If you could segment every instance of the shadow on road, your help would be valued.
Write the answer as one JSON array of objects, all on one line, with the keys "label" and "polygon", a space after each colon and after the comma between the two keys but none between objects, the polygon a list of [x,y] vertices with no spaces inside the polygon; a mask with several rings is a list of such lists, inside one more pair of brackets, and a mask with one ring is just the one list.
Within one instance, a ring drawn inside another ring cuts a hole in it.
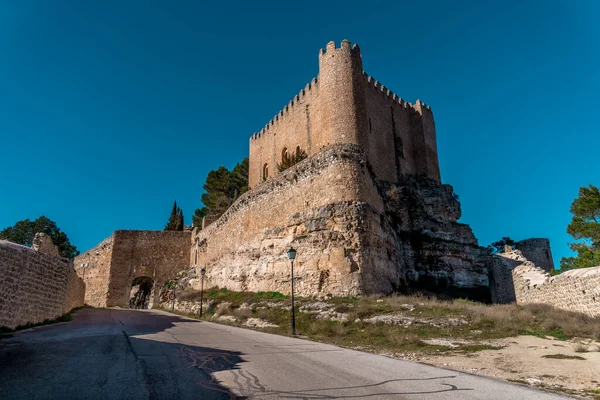
[{"label": "shadow on road", "polygon": [[90,308],[79,311],[71,323],[49,326],[19,334],[0,343],[0,386],[3,399],[200,399],[243,399],[219,383],[213,374],[219,371],[238,369],[242,360],[240,352],[226,351],[212,348],[180,344],[166,331],[177,323],[194,324],[203,322],[186,319],[177,316],[153,313],[150,319],[145,312],[126,310],[94,309]]}]

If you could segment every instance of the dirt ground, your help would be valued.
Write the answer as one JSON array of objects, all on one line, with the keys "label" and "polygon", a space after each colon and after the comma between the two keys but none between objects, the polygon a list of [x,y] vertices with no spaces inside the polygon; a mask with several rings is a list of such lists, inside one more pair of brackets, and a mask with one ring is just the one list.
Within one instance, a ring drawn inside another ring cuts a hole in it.
[{"label": "dirt ground", "polygon": [[[600,399],[600,343],[578,339],[563,341],[552,338],[545,339],[532,336],[519,336],[515,338],[493,340],[480,343],[504,347],[499,350],[486,350],[472,353],[433,355],[410,354],[403,355],[397,354],[396,357],[409,359],[433,365],[480,375],[488,376],[583,396]],[[544,356],[555,356],[558,355],[585,358],[583,359],[567,359],[545,358]],[[452,346],[452,341],[443,340],[436,344]]]}]

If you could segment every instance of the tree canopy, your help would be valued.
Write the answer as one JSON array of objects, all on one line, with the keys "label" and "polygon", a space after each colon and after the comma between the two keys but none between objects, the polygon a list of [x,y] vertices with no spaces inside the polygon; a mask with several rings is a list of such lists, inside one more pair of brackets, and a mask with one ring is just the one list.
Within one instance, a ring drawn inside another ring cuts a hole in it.
[{"label": "tree canopy", "polygon": [[579,197],[574,200],[571,206],[570,211],[573,216],[571,222],[567,227],[567,231],[577,242],[569,244],[570,248],[578,254],[574,257],[562,257],[560,264],[562,272],[571,269],[592,267],[600,265],[600,192],[597,186],[590,185],[587,187],[581,187],[579,191]]},{"label": "tree canopy", "polygon": [[509,237],[502,237],[502,239],[498,241],[494,242],[487,246],[487,249],[490,254],[495,254],[504,252],[505,248],[505,245],[513,246],[514,247],[516,243],[516,242]]},{"label": "tree canopy", "polygon": [[164,230],[183,231],[184,225],[184,218],[183,213],[180,207],[178,207],[176,201],[174,202],[171,214],[167,223]]},{"label": "tree canopy", "polygon": [[196,209],[192,219],[193,226],[201,228],[202,224],[202,220],[205,216],[211,222],[219,218],[241,194],[245,193],[248,189],[248,177],[249,161],[246,157],[230,171],[225,167],[222,166],[215,170],[210,171],[207,176],[206,181],[203,187],[205,191],[201,198],[203,204],[202,208]]},{"label": "tree canopy", "polygon": [[44,216],[41,216],[33,221],[27,219],[17,222],[12,227],[8,227],[0,232],[0,239],[6,240],[31,247],[36,233],[40,232],[48,234],[51,238],[54,245],[58,246],[59,254],[63,257],[71,259],[80,254],[75,246],[71,244],[66,234],[59,229],[55,222]]}]

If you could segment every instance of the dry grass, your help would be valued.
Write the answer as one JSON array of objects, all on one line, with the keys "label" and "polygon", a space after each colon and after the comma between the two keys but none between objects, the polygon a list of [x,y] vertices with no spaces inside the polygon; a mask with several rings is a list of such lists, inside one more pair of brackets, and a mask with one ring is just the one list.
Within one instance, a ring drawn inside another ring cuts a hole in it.
[{"label": "dry grass", "polygon": [[589,347],[585,345],[580,343],[581,344],[576,344],[574,347],[574,351],[580,353],[584,353],[589,352]]},{"label": "dry grass", "polygon": [[[600,319],[587,317],[581,314],[555,309],[549,306],[536,304],[521,306],[515,304],[499,305],[488,305],[465,300],[446,301],[419,295],[395,295],[391,296],[367,296],[359,298],[333,298],[325,300],[336,313],[343,313],[348,317],[346,322],[317,319],[315,315],[299,312],[299,307],[315,299],[298,298],[296,304],[296,324],[298,332],[312,339],[339,345],[377,351],[402,351],[435,353],[453,351],[476,351],[495,348],[480,341],[515,336],[525,334],[543,337],[551,336],[563,340],[573,337],[600,339]],[[204,293],[212,303],[204,318],[223,315],[234,315],[241,325],[249,317],[259,318],[279,326],[268,331],[281,334],[290,334],[289,298],[276,292],[254,293],[243,293],[213,288]],[[407,326],[397,326],[367,323],[365,319],[376,315],[400,315],[416,322]],[[427,339],[463,340],[456,349],[423,343]],[[266,309],[262,308],[268,303],[274,306]],[[189,298],[195,298],[196,294],[188,293]],[[231,303],[224,307],[224,302]]]}]

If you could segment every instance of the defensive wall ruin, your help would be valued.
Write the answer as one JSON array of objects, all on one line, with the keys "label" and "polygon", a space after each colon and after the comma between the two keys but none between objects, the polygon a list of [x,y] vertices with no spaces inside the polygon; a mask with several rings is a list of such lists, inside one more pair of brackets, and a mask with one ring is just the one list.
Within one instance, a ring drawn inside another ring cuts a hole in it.
[{"label": "defensive wall ruin", "polygon": [[38,234],[34,240],[34,249],[0,239],[0,327],[4,326],[13,329],[19,326],[38,323],[56,318],[63,315],[76,307],[83,306],[85,287],[83,282],[75,272],[73,264],[70,260],[58,256],[58,251],[48,236]]},{"label": "defensive wall ruin", "polygon": [[[86,284],[85,303],[95,307],[108,307],[113,306],[128,307],[132,283],[135,278],[144,276],[151,278],[154,282],[154,287],[160,287],[166,282],[174,278],[179,271],[189,268],[189,258],[191,243],[191,232],[118,230],[105,240],[95,247],[76,257],[74,262],[76,271]],[[158,291],[154,291],[153,296],[157,300]]]},{"label": "defensive wall ruin", "polygon": [[533,303],[546,304],[565,310],[584,313],[593,317],[600,317],[600,267],[585,268],[567,271],[552,277],[546,270],[538,267],[535,263],[528,259],[521,250],[507,248],[506,252],[493,256],[490,267],[494,279],[492,283],[493,300],[497,303],[508,303],[529,304]]}]

